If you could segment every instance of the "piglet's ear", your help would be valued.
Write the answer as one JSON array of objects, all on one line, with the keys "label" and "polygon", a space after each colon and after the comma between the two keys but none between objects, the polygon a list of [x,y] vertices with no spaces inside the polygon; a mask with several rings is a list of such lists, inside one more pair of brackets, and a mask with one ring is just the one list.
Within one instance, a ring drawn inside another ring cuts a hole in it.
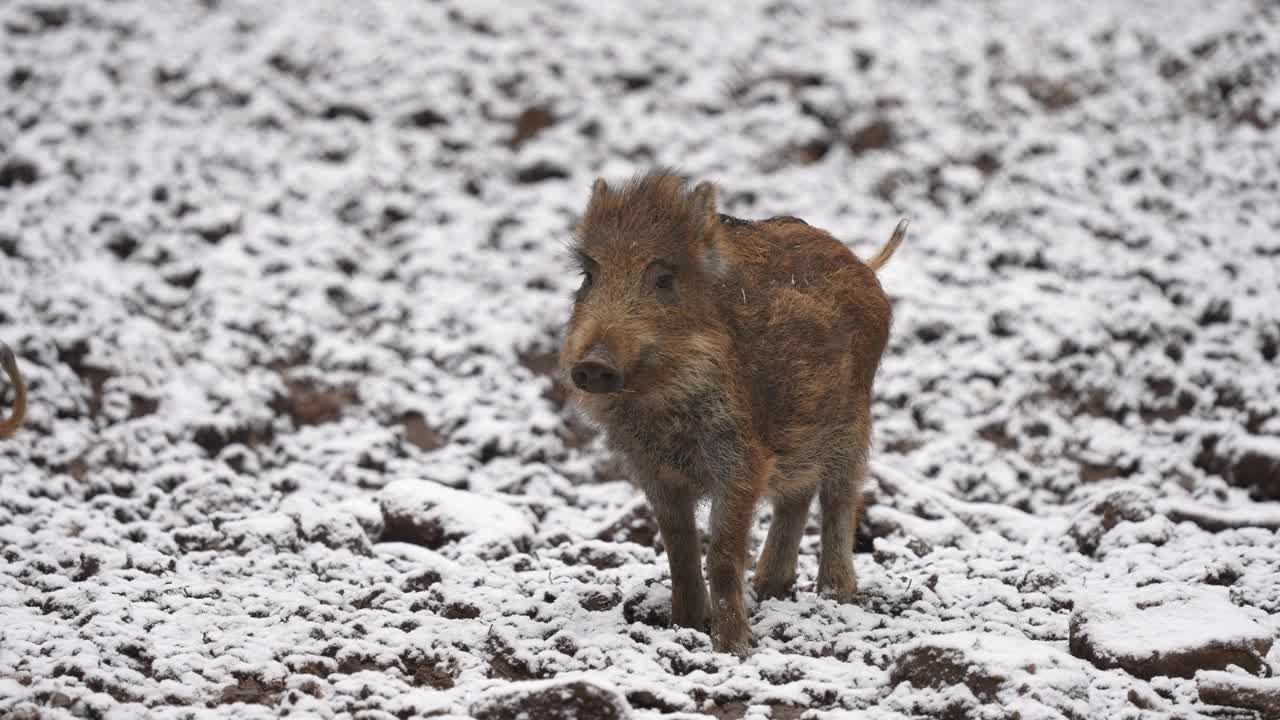
[{"label": "piglet's ear", "polygon": [[695,186],[688,198],[688,207],[698,229],[704,238],[708,236],[708,232],[718,220],[717,197],[717,189],[713,183],[705,181]]},{"label": "piglet's ear", "polygon": [[606,182],[603,178],[597,178],[592,185],[592,199],[598,198],[609,191],[609,188]]}]

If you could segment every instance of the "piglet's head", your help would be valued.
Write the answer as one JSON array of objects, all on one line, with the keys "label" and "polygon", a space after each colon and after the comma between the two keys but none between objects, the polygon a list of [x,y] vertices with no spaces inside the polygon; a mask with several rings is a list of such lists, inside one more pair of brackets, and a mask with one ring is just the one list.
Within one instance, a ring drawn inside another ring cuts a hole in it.
[{"label": "piglet's head", "polygon": [[674,373],[714,314],[712,287],[720,270],[716,245],[719,228],[715,186],[704,182],[689,190],[685,181],[676,175],[663,173],[643,176],[615,190],[601,179],[594,182],[591,197],[570,249],[581,278],[560,360],[563,381],[581,397],[649,393]]}]

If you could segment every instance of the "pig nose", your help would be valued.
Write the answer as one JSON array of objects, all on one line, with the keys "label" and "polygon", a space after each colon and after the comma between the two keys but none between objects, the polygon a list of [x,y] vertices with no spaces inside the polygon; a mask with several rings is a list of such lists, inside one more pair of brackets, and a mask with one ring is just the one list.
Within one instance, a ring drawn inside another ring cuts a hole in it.
[{"label": "pig nose", "polygon": [[576,386],[584,391],[592,393],[611,393],[619,391],[623,384],[623,377],[610,358],[598,351],[593,351],[581,361],[574,365],[571,371],[571,376]]}]

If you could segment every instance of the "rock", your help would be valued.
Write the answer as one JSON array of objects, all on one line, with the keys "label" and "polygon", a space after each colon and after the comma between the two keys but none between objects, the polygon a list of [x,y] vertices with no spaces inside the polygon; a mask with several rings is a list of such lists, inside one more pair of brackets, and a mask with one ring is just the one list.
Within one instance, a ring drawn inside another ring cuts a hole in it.
[{"label": "rock", "polygon": [[517,169],[515,176],[516,181],[523,184],[539,183],[548,180],[561,180],[570,178],[569,172],[562,166],[544,160],[540,160],[530,165]]},{"label": "rock", "polygon": [[259,547],[270,547],[280,551],[297,551],[299,547],[296,524],[291,516],[280,513],[250,517],[221,523],[222,547],[246,552]]},{"label": "rock", "polygon": [[627,592],[623,604],[623,617],[627,623],[640,623],[654,627],[668,627],[671,622],[670,610],[671,596],[669,588],[650,578],[642,585],[635,586]]},{"label": "rock", "polygon": [[299,513],[296,518],[299,535],[304,541],[319,543],[333,549],[345,549],[355,554],[367,556],[371,555],[371,545],[364,529],[356,517],[349,513],[331,509],[317,508],[316,512]]},{"label": "rock", "polygon": [[8,189],[18,186],[34,184],[40,177],[40,171],[37,165],[30,160],[14,157],[6,160],[0,164],[0,187]]},{"label": "rock", "polygon": [[337,505],[335,510],[351,515],[361,527],[369,540],[376,543],[383,533],[384,521],[381,509],[376,498],[370,495],[357,495]]},{"label": "rock", "polygon": [[655,711],[668,714],[691,710],[696,705],[689,697],[665,688],[629,690],[626,695],[629,702],[634,708]]},{"label": "rock", "polygon": [[614,588],[606,588],[593,590],[579,598],[579,606],[590,612],[602,612],[610,610],[617,606],[622,598],[621,592]]},{"label": "rock", "polygon": [[402,124],[422,129],[427,129],[441,125],[447,124],[448,121],[446,117],[432,108],[422,108],[418,110],[410,113],[401,119]]},{"label": "rock", "polygon": [[652,562],[652,553],[644,556],[629,552],[620,552],[618,546],[612,543],[596,540],[569,544],[561,549],[559,554],[561,561],[568,565],[589,565],[600,570],[615,569],[637,561],[644,562]]},{"label": "rock", "polygon": [[1268,503],[1262,503],[1229,507],[1205,504],[1189,498],[1168,498],[1157,503],[1158,510],[1174,522],[1189,521],[1211,532],[1252,527],[1275,531],[1280,529],[1280,508]]},{"label": "rock", "polygon": [[1122,522],[1106,534],[1095,555],[1101,556],[1118,548],[1128,548],[1141,543],[1159,546],[1168,542],[1176,535],[1176,527],[1172,521],[1163,515],[1157,514],[1138,522]]},{"label": "rock", "polygon": [[428,425],[422,415],[415,413],[409,413],[401,416],[400,423],[403,427],[405,439],[413,445],[424,451],[431,451],[444,446],[445,442],[444,436]]},{"label": "rock", "polygon": [[131,543],[127,550],[127,556],[126,567],[139,570],[154,575],[158,575],[176,570],[176,559],[145,545],[137,543]]},{"label": "rock", "polygon": [[1030,696],[1047,704],[1075,706],[1068,696],[1087,696],[1087,676],[1080,661],[1046,643],[1015,637],[969,632],[959,632],[923,638],[909,643],[898,652],[889,672],[891,685],[908,682],[917,688],[941,689],[959,685],[966,686],[981,702],[994,702],[999,694],[1006,690],[1017,696]]},{"label": "rock", "polygon": [[556,119],[547,107],[541,106],[527,108],[516,120],[514,136],[509,140],[508,144],[512,149],[516,149],[545,129],[554,126]]},{"label": "rock", "polygon": [[220,705],[237,704],[241,703],[263,705],[270,707],[278,704],[280,696],[286,688],[284,680],[273,678],[265,678],[246,673],[233,673],[236,683],[223,688],[215,704]]},{"label": "rock", "polygon": [[1202,449],[1196,460],[1197,466],[1209,473],[1220,475],[1233,485],[1250,489],[1258,497],[1264,499],[1280,499],[1280,437],[1260,435],[1245,435],[1222,437],[1210,435],[1201,440]]},{"label": "rock", "polygon": [[881,150],[892,146],[895,141],[895,131],[893,125],[885,119],[877,119],[857,130],[849,137],[847,142],[849,150],[855,157],[860,156],[873,150]]},{"label": "rock", "polygon": [[1259,621],[1263,614],[1252,609],[1237,607],[1230,602],[1224,589],[1175,584],[1161,584],[1128,590],[1103,590],[1091,588],[1087,597],[1078,598],[1070,622],[1070,650],[1073,655],[1088,660],[1101,669],[1119,668],[1144,679],[1160,676],[1192,678],[1198,670],[1223,669],[1233,664],[1256,673],[1272,644],[1272,631]]},{"label": "rock", "polygon": [[1078,100],[1077,95],[1066,82],[1049,78],[1041,75],[1028,75],[1018,78],[1017,84],[1022,86],[1030,97],[1039,103],[1046,111],[1055,112],[1075,104]]},{"label": "rock", "polygon": [[473,704],[469,712],[478,720],[516,720],[520,718],[536,718],[548,720],[572,720],[580,718],[596,720],[619,720],[631,716],[631,709],[626,699],[614,687],[581,680],[535,680],[511,683],[501,686]]},{"label": "rock", "polygon": [[1265,499],[1280,499],[1280,437],[1250,435],[1236,439],[1232,446],[1232,460],[1230,468],[1230,479],[1234,484],[1251,488]]},{"label": "rock", "polygon": [[1201,671],[1194,674],[1200,700],[1207,704],[1237,707],[1256,711],[1263,718],[1280,718],[1280,677],[1260,678],[1241,674],[1218,671]]},{"label": "rock", "polygon": [[1069,536],[1075,541],[1081,553],[1094,556],[1104,536],[1122,522],[1141,522],[1154,515],[1153,492],[1144,488],[1131,487],[1114,491],[1092,504],[1077,516],[1068,531]]},{"label": "rock", "polygon": [[1203,326],[1226,323],[1230,321],[1232,317],[1232,304],[1230,300],[1223,298],[1213,298],[1203,308],[1199,318],[1199,323]]},{"label": "rock", "polygon": [[633,500],[616,515],[606,522],[596,535],[597,539],[613,543],[622,542],[631,542],[652,548],[660,535],[656,520],[648,503],[643,497],[638,497]]},{"label": "rock", "polygon": [[391,482],[379,493],[379,503],[382,509],[384,526],[381,540],[406,542],[437,550],[446,549],[458,554],[472,553],[486,559],[498,559],[526,549],[535,530],[524,513],[498,499],[448,487],[429,481],[405,479]]},{"label": "rock", "polygon": [[337,421],[347,407],[357,402],[357,394],[352,386],[343,386],[330,388],[310,380],[284,379],[287,395],[275,399],[271,405],[277,414],[288,415],[296,427],[324,424]]}]

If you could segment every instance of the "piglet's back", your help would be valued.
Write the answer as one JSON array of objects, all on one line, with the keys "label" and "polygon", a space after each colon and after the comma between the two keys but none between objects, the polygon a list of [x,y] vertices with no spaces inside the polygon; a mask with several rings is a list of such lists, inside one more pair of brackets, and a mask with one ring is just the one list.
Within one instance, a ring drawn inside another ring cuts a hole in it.
[{"label": "piglet's back", "polygon": [[727,219],[717,245],[726,266],[720,282],[716,284],[718,300],[755,399],[757,424],[780,450],[827,423],[848,416],[859,396],[867,396],[890,330],[890,305],[873,271],[830,234],[789,216],[754,222]]},{"label": "piglet's back", "polygon": [[723,231],[717,247],[729,266],[717,288],[722,310],[733,316],[741,327],[762,333],[773,342],[790,338],[827,343],[832,333],[862,336],[858,344],[866,343],[866,350],[880,353],[887,339],[891,307],[874,272],[845,246],[827,232],[790,216],[754,222],[738,221],[721,222]]}]

